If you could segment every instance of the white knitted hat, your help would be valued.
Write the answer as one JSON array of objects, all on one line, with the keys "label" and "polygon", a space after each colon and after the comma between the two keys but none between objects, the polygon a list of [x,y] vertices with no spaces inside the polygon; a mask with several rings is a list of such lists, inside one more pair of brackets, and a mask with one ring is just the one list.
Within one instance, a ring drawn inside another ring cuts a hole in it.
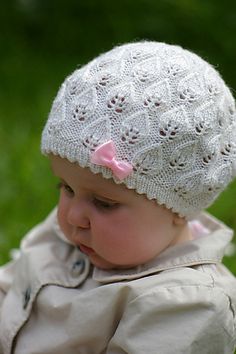
[{"label": "white knitted hat", "polygon": [[[41,149],[44,154],[52,153],[77,163],[82,167],[88,167],[93,173],[101,173],[106,178],[113,178],[116,183],[123,183],[130,189],[134,189],[137,193],[146,195],[148,199],[153,199],[182,216],[190,217],[209,206],[234,177],[236,169],[236,122],[235,103],[232,95],[217,71],[200,57],[180,47],[156,42],[139,42],[119,46],[106,53],[101,55],[69,76],[62,85],[54,102],[46,125],[43,132]],[[111,146],[105,148],[104,164],[98,162],[94,156],[104,143]],[[124,163],[131,168],[121,179],[116,172]]]}]

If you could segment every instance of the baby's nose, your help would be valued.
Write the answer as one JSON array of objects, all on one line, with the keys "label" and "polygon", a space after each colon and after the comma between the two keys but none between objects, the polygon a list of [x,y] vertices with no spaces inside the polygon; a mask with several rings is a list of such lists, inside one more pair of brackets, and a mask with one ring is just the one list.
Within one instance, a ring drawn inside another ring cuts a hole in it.
[{"label": "baby's nose", "polygon": [[90,228],[90,221],[88,208],[86,204],[86,202],[77,200],[73,201],[72,201],[67,214],[67,220],[70,225],[75,227],[78,228],[86,229]]}]

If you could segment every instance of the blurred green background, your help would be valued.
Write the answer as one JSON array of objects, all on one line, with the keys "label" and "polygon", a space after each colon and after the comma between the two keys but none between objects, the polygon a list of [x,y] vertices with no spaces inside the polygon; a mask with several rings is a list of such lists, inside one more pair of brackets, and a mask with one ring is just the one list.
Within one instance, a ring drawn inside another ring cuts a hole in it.
[{"label": "blurred green background", "polygon": [[[236,72],[235,68],[236,50],[236,1],[198,0],[121,0],[117,1],[93,0],[10,0],[0,2],[0,142],[1,149],[0,169],[0,264],[8,260],[10,249],[18,246],[21,238],[30,228],[44,218],[57,202],[56,180],[51,176],[47,159],[39,154],[40,134],[54,97],[61,82],[78,65],[84,64],[95,56],[117,44],[144,39],[162,41],[181,45],[199,54],[218,69],[231,89],[236,89]],[[210,209],[212,213],[236,230],[236,181],[224,193]],[[224,261],[236,275],[236,255],[226,256]]]}]

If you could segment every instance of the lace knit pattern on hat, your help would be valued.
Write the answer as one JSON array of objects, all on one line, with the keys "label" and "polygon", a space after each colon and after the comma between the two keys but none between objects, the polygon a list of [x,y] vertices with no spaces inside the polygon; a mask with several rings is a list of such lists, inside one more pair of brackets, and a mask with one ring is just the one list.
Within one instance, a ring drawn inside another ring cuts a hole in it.
[{"label": "lace knit pattern on hat", "polygon": [[100,145],[110,140],[114,141],[118,159],[131,163],[133,167],[132,173],[122,181],[128,188],[153,199],[182,216],[190,217],[209,206],[234,177],[236,168],[236,122],[235,103],[232,95],[217,71],[197,55],[177,46],[154,42],[138,42],[119,46],[93,60],[85,66],[77,70],[68,77],[62,85],[54,102],[47,122],[43,131],[41,149],[44,154],[52,153],[77,163],[82,167],[89,167],[93,173],[101,173],[106,178],[113,178],[116,183],[121,183],[113,174],[109,168],[93,164],[90,159],[92,152]]}]

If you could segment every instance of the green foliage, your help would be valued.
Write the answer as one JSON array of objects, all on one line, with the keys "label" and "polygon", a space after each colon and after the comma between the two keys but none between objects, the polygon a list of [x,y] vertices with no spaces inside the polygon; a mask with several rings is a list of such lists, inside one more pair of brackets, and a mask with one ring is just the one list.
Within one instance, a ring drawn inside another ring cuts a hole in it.
[{"label": "green foliage", "polygon": [[[78,65],[82,65],[94,56],[109,49],[116,44],[144,39],[161,41],[179,44],[199,54],[218,68],[230,87],[236,88],[235,56],[236,52],[235,38],[236,26],[236,1],[230,0],[226,3],[216,0],[122,0],[118,2],[89,0],[9,0],[0,4],[0,40],[1,46],[0,69],[0,141],[1,147],[0,170],[0,213],[1,217],[0,230],[0,264],[4,263],[8,258],[9,249],[18,246],[21,238],[29,229],[43,218],[56,203],[57,193],[55,187],[55,180],[51,175],[47,159],[41,156],[39,149],[41,132],[53,99],[62,80]],[[210,209],[211,212],[236,230],[236,183],[235,181]],[[236,262],[235,257],[225,257],[225,262],[236,275]]]}]

